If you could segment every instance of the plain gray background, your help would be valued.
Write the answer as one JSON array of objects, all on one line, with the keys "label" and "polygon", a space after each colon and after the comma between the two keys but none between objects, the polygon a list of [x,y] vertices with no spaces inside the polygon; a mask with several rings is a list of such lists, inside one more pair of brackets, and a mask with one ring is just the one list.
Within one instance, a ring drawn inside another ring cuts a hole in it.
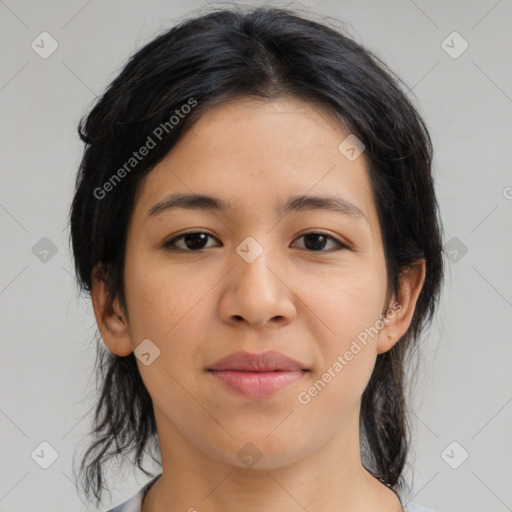
[{"label": "plain gray background", "polygon": [[[307,8],[345,23],[349,35],[375,52],[405,81],[430,130],[435,148],[436,186],[445,233],[446,282],[438,318],[424,339],[423,357],[413,398],[415,428],[408,478],[415,477],[411,499],[438,512],[504,512],[512,509],[512,313],[512,154],[512,0],[452,1],[393,0],[385,1],[317,1],[271,4]],[[77,123],[135,50],[184,17],[209,9],[206,3],[195,1],[54,0],[45,2],[0,0],[0,113],[1,168],[0,219],[2,242],[0,273],[1,339],[0,406],[0,510],[13,512],[85,510],[73,485],[73,455],[89,428],[88,419],[80,420],[91,404],[95,322],[89,302],[77,294],[68,242],[67,218],[82,147],[76,134]],[[131,497],[148,479],[128,469],[111,483],[113,505]],[[59,47],[45,59],[30,46],[44,38],[47,51],[51,40],[41,32],[48,32]],[[59,456],[46,470],[38,465],[36,453],[52,454],[45,442],[50,444]]]}]

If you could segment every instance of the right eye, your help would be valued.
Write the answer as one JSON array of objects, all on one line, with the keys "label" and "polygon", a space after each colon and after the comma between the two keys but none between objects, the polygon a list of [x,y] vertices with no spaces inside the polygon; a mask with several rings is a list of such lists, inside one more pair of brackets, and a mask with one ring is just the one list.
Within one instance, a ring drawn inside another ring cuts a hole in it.
[{"label": "right eye", "polygon": [[[179,235],[164,243],[162,247],[169,250],[173,251],[196,252],[205,248],[205,241],[209,238],[214,238],[213,236],[205,232],[195,231],[197,232],[190,232]],[[180,247],[177,245],[178,241],[182,241],[182,246]]]}]

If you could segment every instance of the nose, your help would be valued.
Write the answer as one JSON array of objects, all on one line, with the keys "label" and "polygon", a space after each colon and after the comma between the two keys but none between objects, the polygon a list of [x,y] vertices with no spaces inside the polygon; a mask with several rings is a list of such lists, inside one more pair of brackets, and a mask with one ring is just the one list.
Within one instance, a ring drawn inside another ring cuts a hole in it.
[{"label": "nose", "polygon": [[279,263],[278,258],[268,250],[264,250],[255,260],[250,263],[235,253],[233,260],[233,268],[226,277],[219,305],[219,314],[224,321],[236,325],[245,322],[253,328],[259,330],[287,325],[296,317],[295,295],[292,290],[293,285],[287,277],[284,271],[284,265]]}]

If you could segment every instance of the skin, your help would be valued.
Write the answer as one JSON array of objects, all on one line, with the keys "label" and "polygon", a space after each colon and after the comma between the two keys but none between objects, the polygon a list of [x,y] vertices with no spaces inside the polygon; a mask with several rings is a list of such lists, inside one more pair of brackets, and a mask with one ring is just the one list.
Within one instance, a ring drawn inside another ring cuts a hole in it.
[{"label": "skin", "polygon": [[[293,97],[267,101],[244,98],[224,103],[207,111],[158,166],[147,175],[140,188],[128,230],[124,279],[127,311],[108,299],[104,282],[95,278],[92,295],[93,307],[102,338],[112,352],[125,357],[147,338],[160,350],[160,356],[147,366],[137,359],[138,369],[152,398],[162,454],[163,475],[152,487],[143,502],[142,512],[184,511],[215,512],[321,511],[398,512],[402,509],[397,496],[362,467],[359,447],[360,399],[371,375],[378,354],[389,351],[409,327],[425,275],[424,259],[404,272],[399,295],[386,302],[387,281],[381,233],[364,154],[351,162],[337,148],[348,132],[320,109]],[[310,370],[298,382],[264,399],[247,398],[225,389],[206,369],[218,360],[240,349],[256,353],[275,349],[300,362]],[[298,403],[297,394],[309,388],[348,349],[359,333],[374,325],[382,312],[395,303],[402,305],[360,352],[307,404]],[[274,207],[296,194],[337,195],[361,208],[366,220],[320,209],[279,215]],[[172,192],[209,194],[231,201],[235,210],[226,213],[179,209],[148,217],[149,208]],[[163,243],[189,230],[213,235],[196,248],[181,238],[178,252],[162,247]],[[249,264],[235,250],[248,235],[255,239],[264,252]],[[236,455],[247,442],[252,442],[263,457],[249,468]],[[328,239],[323,247],[303,234],[320,232],[350,246],[335,252],[336,243]]]}]

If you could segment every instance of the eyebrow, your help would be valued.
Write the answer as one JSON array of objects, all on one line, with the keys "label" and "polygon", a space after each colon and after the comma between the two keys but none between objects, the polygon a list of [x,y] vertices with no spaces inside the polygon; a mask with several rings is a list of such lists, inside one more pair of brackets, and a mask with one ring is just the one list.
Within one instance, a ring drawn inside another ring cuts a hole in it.
[{"label": "eyebrow", "polygon": [[[283,205],[277,205],[276,212],[282,214],[287,214],[291,212],[298,212],[316,210],[321,210],[334,212],[349,216],[358,219],[365,220],[369,225],[369,221],[362,211],[355,205],[340,197],[330,196],[296,195],[288,198],[287,202]],[[148,217],[152,217],[164,212],[179,208],[193,210],[197,210],[217,212],[232,212],[236,209],[229,202],[214,196],[203,194],[194,194],[177,193],[167,196],[152,206],[148,213]]]}]

